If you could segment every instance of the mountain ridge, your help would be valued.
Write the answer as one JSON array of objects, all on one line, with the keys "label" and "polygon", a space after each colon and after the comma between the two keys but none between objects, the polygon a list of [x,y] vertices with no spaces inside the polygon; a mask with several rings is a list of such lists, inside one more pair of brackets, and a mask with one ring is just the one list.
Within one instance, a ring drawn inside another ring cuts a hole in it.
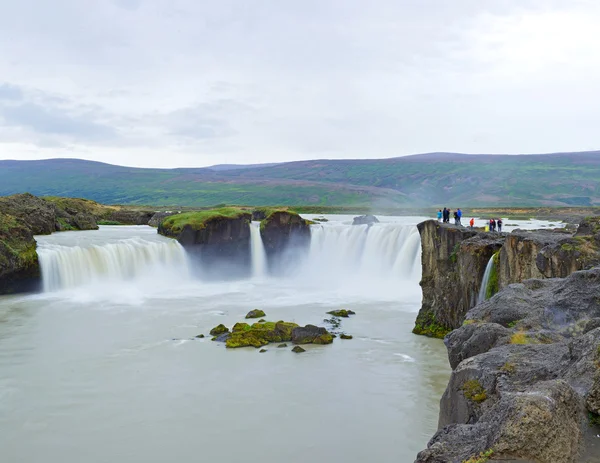
[{"label": "mountain ridge", "polygon": [[437,152],[381,159],[322,159],[248,165],[221,165],[195,168],[191,167],[165,169],[130,167],[72,158],[21,161],[17,160],[0,160],[0,196],[27,191],[39,195],[82,197],[106,203],[196,206],[208,206],[216,204],[267,205],[378,206],[382,207],[463,206],[600,206],[600,151],[583,152],[511,155],[485,155]]}]

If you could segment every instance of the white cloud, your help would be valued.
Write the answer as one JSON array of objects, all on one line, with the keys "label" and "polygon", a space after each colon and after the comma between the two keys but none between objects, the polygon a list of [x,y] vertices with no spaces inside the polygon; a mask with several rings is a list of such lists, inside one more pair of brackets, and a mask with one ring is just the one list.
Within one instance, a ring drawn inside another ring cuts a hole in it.
[{"label": "white cloud", "polygon": [[542,152],[597,149],[597,128],[600,122],[600,63],[595,59],[600,51],[594,25],[600,20],[600,7],[593,1],[538,0],[487,2],[471,0],[373,1],[351,0],[263,1],[115,0],[111,2],[66,0],[46,2],[0,0],[0,139],[0,158],[79,157],[131,165],[166,166],[198,166],[219,163],[267,162],[322,157],[385,157],[431,151],[494,153]]}]

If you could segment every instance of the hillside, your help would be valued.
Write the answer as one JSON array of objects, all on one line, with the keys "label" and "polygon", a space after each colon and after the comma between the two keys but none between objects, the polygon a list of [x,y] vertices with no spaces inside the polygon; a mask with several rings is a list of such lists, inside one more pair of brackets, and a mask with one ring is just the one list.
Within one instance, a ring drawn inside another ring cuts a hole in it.
[{"label": "hillside", "polygon": [[600,205],[600,152],[536,155],[469,155],[449,153],[435,153],[380,160],[320,160],[250,166],[216,166],[212,168],[150,169],[124,167],[82,160],[60,159],[37,161],[0,161],[0,196],[27,191],[36,195],[83,197],[104,203],[197,206],[221,204],[266,205],[309,205],[381,207],[412,206],[466,207],[483,206],[579,206]]}]

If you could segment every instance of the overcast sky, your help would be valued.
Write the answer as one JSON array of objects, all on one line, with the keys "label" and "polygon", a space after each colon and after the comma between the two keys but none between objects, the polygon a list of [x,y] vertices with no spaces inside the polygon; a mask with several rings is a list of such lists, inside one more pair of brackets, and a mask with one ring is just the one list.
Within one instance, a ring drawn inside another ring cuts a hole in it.
[{"label": "overcast sky", "polygon": [[322,158],[379,158],[434,151],[478,153],[533,153],[600,149],[600,1],[594,0],[155,0],[0,0],[0,159],[29,159],[75,157],[125,165],[158,167],[201,166],[222,163],[250,163]]}]

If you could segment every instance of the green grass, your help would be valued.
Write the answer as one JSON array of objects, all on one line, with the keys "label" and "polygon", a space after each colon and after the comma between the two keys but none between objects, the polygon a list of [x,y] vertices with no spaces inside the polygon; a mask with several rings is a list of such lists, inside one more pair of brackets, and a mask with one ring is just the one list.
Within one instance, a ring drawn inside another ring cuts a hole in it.
[{"label": "green grass", "polygon": [[191,226],[194,230],[199,230],[205,227],[206,222],[219,218],[239,218],[250,212],[242,208],[228,207],[194,212],[188,212],[174,215],[166,218],[162,223],[162,227],[170,230],[175,233],[181,232],[185,226]]}]

